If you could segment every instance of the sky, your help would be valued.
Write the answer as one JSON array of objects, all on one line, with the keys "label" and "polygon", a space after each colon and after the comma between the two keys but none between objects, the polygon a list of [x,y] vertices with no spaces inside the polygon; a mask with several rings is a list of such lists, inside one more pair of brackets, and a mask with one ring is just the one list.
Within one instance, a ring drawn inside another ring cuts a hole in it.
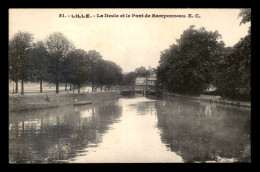
[{"label": "sky", "polygon": [[[157,68],[160,58],[160,52],[168,48],[179,39],[184,30],[188,29],[190,25],[195,25],[195,30],[205,26],[207,31],[218,31],[222,36],[222,41],[228,46],[232,46],[238,42],[241,38],[247,35],[248,29],[251,23],[239,25],[242,18],[237,18],[241,9],[116,9],[9,9],[9,40],[19,31],[26,31],[34,34],[34,42],[42,40],[46,40],[49,35],[54,32],[62,32],[70,41],[74,43],[75,47],[86,51],[93,50],[99,51],[104,60],[109,60],[115,62],[122,68],[123,72],[130,72],[141,66]],[[187,17],[163,18],[158,18],[152,17],[152,14],[159,15],[184,15]],[[92,18],[71,18],[77,14],[86,16],[88,13]],[[110,15],[116,17],[105,17],[105,14]],[[189,18],[187,14],[192,14],[193,18]],[[199,18],[194,17],[197,13]],[[145,17],[146,14],[151,17]]]}]

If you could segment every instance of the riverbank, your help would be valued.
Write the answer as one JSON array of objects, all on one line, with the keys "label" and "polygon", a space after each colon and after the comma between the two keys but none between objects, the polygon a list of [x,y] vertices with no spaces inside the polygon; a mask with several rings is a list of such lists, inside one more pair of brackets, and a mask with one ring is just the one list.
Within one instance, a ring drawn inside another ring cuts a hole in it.
[{"label": "riverbank", "polygon": [[191,96],[174,93],[165,92],[161,94],[164,96],[177,97],[191,99],[202,101],[204,101],[212,103],[216,103],[230,105],[236,106],[247,107],[251,108],[251,102],[234,101],[221,98],[220,96],[203,95],[197,96]]},{"label": "riverbank", "polygon": [[47,95],[44,93],[31,94],[21,95],[9,95],[9,112],[17,112],[22,111],[33,110],[49,108],[53,108],[62,106],[66,106],[73,105],[76,99],[78,102],[83,101],[90,101],[93,103],[103,100],[106,100],[113,99],[121,97],[121,95],[117,92],[89,92],[87,93],[79,93],[81,94],[75,93],[59,93],[61,94],[49,93],[48,96],[48,100],[44,97]]}]

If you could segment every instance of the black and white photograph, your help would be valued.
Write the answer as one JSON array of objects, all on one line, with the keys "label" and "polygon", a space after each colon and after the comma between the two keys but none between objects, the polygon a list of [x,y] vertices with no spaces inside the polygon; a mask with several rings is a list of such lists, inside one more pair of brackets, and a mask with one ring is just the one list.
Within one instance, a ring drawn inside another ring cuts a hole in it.
[{"label": "black and white photograph", "polygon": [[8,158],[9,164],[68,164],[113,163],[251,163],[251,8],[246,8],[8,8],[8,91]]}]

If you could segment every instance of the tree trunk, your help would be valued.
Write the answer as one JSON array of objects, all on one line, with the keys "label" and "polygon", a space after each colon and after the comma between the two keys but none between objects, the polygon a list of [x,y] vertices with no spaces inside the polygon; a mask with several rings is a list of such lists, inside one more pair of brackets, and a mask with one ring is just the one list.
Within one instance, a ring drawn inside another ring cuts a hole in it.
[{"label": "tree trunk", "polygon": [[16,86],[15,93],[18,93],[18,81],[15,82]]},{"label": "tree trunk", "polygon": [[15,91],[14,90],[14,81],[13,84],[13,95]]},{"label": "tree trunk", "polygon": [[59,63],[56,69],[57,74],[55,80],[56,78],[56,94],[59,94]]},{"label": "tree trunk", "polygon": [[94,116],[94,106],[92,106],[92,116]]},{"label": "tree trunk", "polygon": [[100,92],[102,92],[102,84],[100,87]]},{"label": "tree trunk", "polygon": [[73,84],[73,93],[74,95],[75,84]]},{"label": "tree trunk", "polygon": [[59,94],[59,82],[56,82],[56,94]]},{"label": "tree trunk", "polygon": [[72,86],[71,88],[71,82],[70,85],[70,92],[71,90]]},{"label": "tree trunk", "polygon": [[111,89],[110,84],[109,86],[108,84],[109,90],[110,92]]},{"label": "tree trunk", "polygon": [[94,89],[94,87],[93,82],[92,84],[91,82],[92,86],[92,93]]},{"label": "tree trunk", "polygon": [[80,84],[78,84],[78,93],[80,93]]},{"label": "tree trunk", "polygon": [[24,82],[25,81],[21,80],[21,95],[24,95]]},{"label": "tree trunk", "polygon": [[65,91],[67,91],[67,81],[65,84]]},{"label": "tree trunk", "polygon": [[42,80],[40,80],[40,92],[41,94],[43,90],[42,89]]}]

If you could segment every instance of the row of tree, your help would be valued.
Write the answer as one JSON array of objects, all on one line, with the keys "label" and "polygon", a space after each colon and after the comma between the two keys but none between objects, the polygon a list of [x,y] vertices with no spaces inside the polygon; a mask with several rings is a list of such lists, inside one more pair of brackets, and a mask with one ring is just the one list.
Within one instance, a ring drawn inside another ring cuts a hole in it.
[{"label": "row of tree", "polygon": [[59,93],[59,83],[65,83],[65,91],[67,91],[67,84],[73,85],[78,87],[78,93],[83,84],[91,82],[92,86],[92,92],[94,87],[101,87],[102,91],[102,85],[107,85],[110,89],[110,85],[118,85],[122,80],[122,68],[113,62],[104,60],[103,59],[100,53],[94,50],[87,51],[80,49],[76,49],[72,43],[62,33],[56,32],[49,35],[45,42],[41,41],[34,43],[32,34],[27,32],[20,32],[15,34],[9,42],[9,80],[16,82],[16,87],[15,92],[18,93],[18,81],[21,81],[21,94],[24,94],[24,82],[29,81],[36,82],[40,82],[40,92],[42,92],[42,82],[45,81],[56,84],[56,93]]},{"label": "row of tree", "polygon": [[[188,94],[198,94],[211,86],[216,87],[216,94],[226,97],[236,99],[250,99],[251,85],[251,28],[249,28],[248,35],[243,38],[236,44],[232,47],[225,47],[224,41],[220,41],[221,36],[216,30],[215,32],[207,31],[203,27],[197,30],[191,25],[190,28],[184,31],[177,43],[170,46],[170,48],[165,50],[161,53],[159,65],[157,69],[157,75],[159,83],[166,89],[170,91]],[[238,16],[243,18],[240,24],[246,23],[251,21],[251,13],[250,9],[243,9]]]}]

